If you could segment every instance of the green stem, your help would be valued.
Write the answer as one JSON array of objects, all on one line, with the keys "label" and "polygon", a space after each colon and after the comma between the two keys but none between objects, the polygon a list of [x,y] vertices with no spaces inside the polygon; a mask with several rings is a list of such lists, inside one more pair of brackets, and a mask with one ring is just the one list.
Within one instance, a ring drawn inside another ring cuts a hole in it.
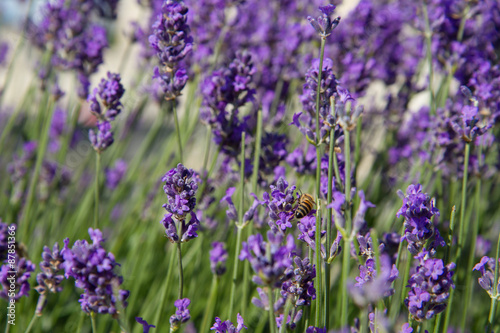
[{"label": "green stem", "polygon": [[[464,245],[464,238],[466,237],[465,232],[465,219],[466,203],[467,189],[468,171],[470,151],[470,143],[466,143],[465,147],[464,160],[464,166],[462,188],[462,193],[461,200],[459,230],[458,247],[457,254],[456,258],[458,258],[461,262],[460,258]],[[459,270],[457,266],[457,271]]]},{"label": "green stem", "polygon": [[318,196],[317,203],[316,221],[315,228],[315,242],[316,274],[315,284],[316,292],[316,314],[315,321],[317,327],[322,327],[321,323],[322,317],[322,285],[321,276],[322,272],[321,267],[322,267],[321,248],[321,213],[319,197]]},{"label": "green stem", "polygon": [[98,222],[99,218],[99,174],[100,170],[101,158],[100,152],[96,152],[96,168],[95,173],[96,171],[95,178],[95,196],[94,217],[94,229],[97,229],[99,224]]},{"label": "green stem", "polygon": [[79,318],[78,325],[76,331],[76,332],[80,333],[82,332],[83,324],[85,317],[85,315],[83,311],[81,311],[80,316],[80,320]]},{"label": "green stem", "polygon": [[[183,297],[183,276],[182,257],[182,251],[181,247],[180,238],[179,241],[177,244],[178,261],[179,275],[179,294],[178,299],[182,299]],[[180,226],[179,229],[179,233],[180,233],[182,229]]]},{"label": "green stem", "polygon": [[253,166],[253,171],[251,181],[252,186],[252,190],[256,195],[257,189],[258,174],[260,162],[261,149],[262,127],[262,112],[263,111],[259,110],[257,116],[257,124],[255,144],[255,150]]},{"label": "green stem", "polygon": [[238,256],[240,251],[241,243],[241,238],[243,227],[243,216],[244,194],[244,188],[245,152],[245,139],[247,133],[243,132],[241,142],[240,170],[240,190],[241,188],[240,197],[240,205],[238,213],[238,217],[239,221],[236,225],[237,229],[237,237],[234,257],[233,274],[231,289],[230,303],[229,314],[229,320],[232,320],[236,285],[238,270],[239,263]]},{"label": "green stem", "polygon": [[25,333],[29,333],[30,332],[32,328],[34,323],[36,320],[38,316],[35,314],[37,313],[35,313],[32,318],[25,332]]},{"label": "green stem", "polygon": [[345,192],[346,208],[345,212],[346,220],[345,228],[346,234],[350,237],[344,238],[343,261],[342,265],[341,286],[342,292],[341,297],[342,301],[341,306],[341,327],[346,327],[348,320],[347,316],[348,312],[347,282],[347,280],[349,273],[350,265],[349,267],[351,239],[351,199],[350,195],[351,189],[351,178],[350,145],[350,132],[346,129],[344,129],[344,136],[345,172]]},{"label": "green stem", "polygon": [[359,164],[361,156],[361,138],[362,122],[362,118],[358,117],[357,121],[356,130],[355,146],[354,159],[354,164],[356,167],[360,165]]},{"label": "green stem", "polygon": [[90,317],[91,319],[92,333],[97,333],[96,324],[95,313],[93,312],[91,312]]},{"label": "green stem", "polygon": [[[275,333],[276,331],[275,325],[274,306],[274,299],[273,290],[271,286],[269,286],[268,289],[268,302],[269,308],[268,312],[269,316],[269,326],[270,324],[269,331],[271,333]],[[285,322],[286,324],[286,319]]]},{"label": "green stem", "polygon": [[163,286],[160,303],[155,316],[155,322],[159,331],[160,320],[163,310],[164,309],[167,297],[167,292],[171,285],[171,283],[170,285],[172,275],[175,258],[175,253],[176,251],[172,249],[171,252],[166,279]]},{"label": "green stem", "polygon": [[211,289],[210,294],[207,305],[206,306],[202,323],[201,330],[200,332],[209,332],[209,328],[210,322],[209,322],[213,316],[214,310],[216,304],[218,285],[219,277],[215,274],[214,273],[213,277]]},{"label": "green stem", "polygon": [[47,103],[45,120],[44,121],[43,131],[41,134],[41,141],[40,139],[35,165],[35,169],[32,176],[28,191],[26,206],[22,219],[22,223],[21,225],[23,229],[22,236],[21,240],[26,240],[26,236],[28,235],[30,216],[34,200],[36,189],[37,184],[43,162],[47,149],[48,142],[51,122],[53,116],[54,110],[52,106],[53,102],[53,98],[49,98]]},{"label": "green stem", "polygon": [[177,138],[179,153],[180,162],[182,163],[183,161],[183,154],[181,137],[179,123],[178,119],[177,108],[175,105],[175,100],[171,100],[173,101],[170,101],[174,116],[176,132],[177,134]]},{"label": "green stem", "polygon": [[[284,311],[283,320],[280,327],[279,332],[280,333],[286,333],[287,331],[287,321],[292,305],[291,299],[292,298],[288,297],[287,298]],[[291,322],[293,322],[293,316],[289,316],[291,317]]]},{"label": "green stem", "polygon": [[212,135],[211,129],[207,126],[206,140],[206,144],[204,157],[203,164],[203,169],[202,167],[203,172],[208,172],[207,168],[210,151],[210,147],[211,133]]}]

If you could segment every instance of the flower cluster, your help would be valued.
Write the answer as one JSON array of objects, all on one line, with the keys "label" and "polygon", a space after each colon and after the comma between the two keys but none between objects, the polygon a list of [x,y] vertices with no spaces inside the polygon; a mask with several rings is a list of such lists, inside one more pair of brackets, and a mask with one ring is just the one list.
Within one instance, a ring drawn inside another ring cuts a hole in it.
[{"label": "flower cluster", "polygon": [[362,306],[366,306],[370,304],[374,304],[384,297],[390,296],[394,293],[394,289],[390,287],[392,283],[398,277],[399,273],[395,264],[391,268],[390,257],[383,255],[380,259],[381,266],[379,275],[377,272],[376,265],[376,261],[371,258],[366,260],[365,265],[359,265],[359,276],[355,278],[357,282],[349,288],[349,290],[356,304]]},{"label": "flower cluster", "polygon": [[411,276],[408,282],[410,287],[409,296],[403,301],[408,308],[410,313],[415,320],[429,320],[437,314],[445,310],[450,288],[454,288],[452,277],[455,264],[451,263],[445,266],[441,259],[427,258],[429,259],[420,259],[420,265],[416,268],[416,272]]},{"label": "flower cluster", "polygon": [[[0,218],[0,262],[2,262],[8,258],[9,248],[9,234],[14,234],[17,228],[16,224],[11,224],[9,225],[5,223],[4,224]],[[12,244],[12,239],[14,238],[10,238],[11,242],[10,243]],[[12,251],[12,246],[11,247],[11,253]]]},{"label": "flower cluster", "polygon": [[210,260],[212,273],[219,276],[225,273],[226,269],[226,262],[228,257],[228,253],[224,248],[224,244],[220,242],[212,242],[212,248],[210,251]]},{"label": "flower cluster", "polygon": [[242,242],[242,249],[238,259],[243,260],[248,260],[256,274],[252,278],[253,282],[259,285],[275,287],[280,287],[280,281],[285,271],[292,263],[292,256],[295,250],[294,240],[292,235],[288,235],[285,245],[281,245],[285,237],[281,234],[275,234],[271,231],[267,231],[268,243],[264,241],[262,235],[258,234],[249,236],[247,242]]},{"label": "flower cluster", "polygon": [[[95,13],[102,17],[112,18],[116,17],[116,9],[118,1],[108,1],[104,7],[93,1],[67,0],[48,1],[41,9],[42,19],[39,25],[30,30],[34,33],[31,37],[35,45],[43,50],[50,50],[52,56],[50,65],[65,70],[76,71],[79,82],[78,95],[82,99],[87,97],[90,83],[89,78],[103,61],[103,53],[108,44],[105,27],[94,22]],[[109,8],[109,13],[104,12],[102,8]],[[50,72],[50,68],[44,68],[45,72]]]},{"label": "flower cluster", "polygon": [[108,313],[117,317],[120,307],[126,307],[129,291],[120,289],[119,288],[123,281],[122,277],[117,275],[114,268],[119,265],[115,260],[114,255],[103,248],[102,244],[103,240],[101,230],[89,228],[88,231],[93,244],[89,244],[86,240],[77,240],[71,248],[69,248],[69,239],[64,240],[65,245],[62,253],[64,260],[65,278],[74,277],[76,287],[84,289],[84,293],[81,296],[80,301],[82,310],[87,313]]},{"label": "flower cluster", "polygon": [[104,172],[105,174],[106,185],[110,190],[114,190],[118,186],[125,174],[127,170],[127,163],[124,159],[120,159],[115,162],[115,164],[113,168],[105,168]]},{"label": "flower cluster", "polygon": [[[495,263],[495,259],[485,256],[483,256],[478,264],[474,266],[473,270],[480,271],[481,275],[478,279],[479,285],[493,298],[498,296],[494,294],[496,290],[497,295],[500,291],[500,278],[496,283],[494,280]],[[495,287],[495,283],[497,284],[496,288]]]},{"label": "flower cluster", "polygon": [[444,246],[445,244],[437,229],[433,225],[431,218],[436,215],[439,216],[439,211],[434,205],[434,201],[426,194],[422,192],[422,186],[419,184],[415,185],[411,184],[408,188],[405,196],[401,191],[397,193],[403,198],[403,204],[397,213],[397,217],[403,216],[405,221],[404,224],[405,227],[404,236],[408,243],[408,251],[415,255],[421,251],[428,241],[432,241],[426,249],[433,251],[437,246]]},{"label": "flower cluster", "polygon": [[284,271],[285,279],[281,287],[281,295],[286,298],[290,296],[295,307],[303,305],[310,305],[312,300],[316,299],[316,291],[314,287],[314,279],[316,276],[316,271],[315,266],[310,264],[309,258],[302,259],[298,256],[294,258],[295,267],[292,265]]},{"label": "flower cluster", "polygon": [[[161,223],[165,226],[167,236],[171,242],[186,242],[198,236],[196,232],[199,226],[199,221],[194,211],[196,204],[196,192],[198,188],[197,181],[192,178],[196,175],[192,169],[188,169],[183,165],[179,163],[176,168],[171,169],[161,180],[166,184],[162,187],[169,201],[162,206],[168,211]],[[187,213],[192,217],[188,223],[186,222]],[[176,223],[180,224],[177,227]]]},{"label": "flower cluster", "polygon": [[334,5],[330,4],[325,6],[320,6],[319,9],[323,14],[316,19],[312,18],[311,16],[307,17],[308,20],[321,38],[326,39],[332,32],[336,28],[340,21],[340,16],[332,20],[331,15],[336,8]]},{"label": "flower cluster", "polygon": [[55,293],[60,292],[62,289],[61,283],[65,276],[61,274],[64,269],[64,265],[63,250],[60,250],[58,243],[55,243],[52,250],[49,247],[45,246],[43,250],[42,257],[43,261],[39,265],[42,272],[38,274],[36,278],[38,285],[34,288],[41,296],[39,299],[36,310],[37,315],[41,316],[46,300],[46,296],[48,292]]},{"label": "flower cluster", "polygon": [[[297,224],[298,228],[300,232],[298,239],[304,242],[314,251],[316,250],[315,246],[316,232],[316,215],[308,215],[300,220]],[[321,244],[321,255],[324,259],[326,256],[326,252],[325,248],[323,244]],[[326,230],[322,230],[320,227],[321,233],[321,238],[326,234]]]},{"label": "flower cluster", "polygon": [[[318,83],[320,68],[319,70],[320,59],[314,59],[311,66],[308,70],[305,76],[305,83],[303,87],[303,93],[300,97],[303,106],[304,112],[294,114],[292,124],[296,126],[306,137],[314,142],[317,142],[327,135],[331,129],[335,127],[335,122],[334,115],[331,114],[330,105],[330,97],[336,95],[338,82],[333,72],[333,61],[326,57],[323,61],[321,72],[321,82]],[[319,117],[321,125],[320,130],[320,137],[316,138],[315,130],[316,128],[316,99],[318,84],[320,85],[319,113]],[[299,120],[302,118],[303,126]]]},{"label": "flower cluster", "polygon": [[187,14],[188,10],[183,1],[166,0],[163,4],[160,12],[152,27],[152,33],[149,37],[149,43],[159,58],[160,66],[155,68],[153,78],[159,81],[163,91],[167,100],[174,99],[180,95],[188,79],[187,72],[182,63],[187,54],[191,52],[193,45],[193,39],[190,35],[190,29],[187,23]]},{"label": "flower cluster", "polygon": [[[25,258],[21,258],[15,254],[15,258],[7,260],[0,268],[0,284],[2,288],[0,291],[0,297],[7,300],[11,299],[18,300],[24,296],[29,297],[30,286],[29,279],[37,266]],[[12,290],[15,290],[13,298],[12,295]],[[11,273],[15,270],[15,274]]]},{"label": "flower cluster", "polygon": [[93,147],[96,152],[101,153],[113,143],[114,139],[110,121],[113,121],[117,115],[121,112],[122,105],[120,101],[125,91],[121,83],[121,79],[119,74],[115,74],[108,72],[107,75],[107,79],[102,79],[98,87],[94,88],[93,92],[89,95],[88,99],[92,113],[98,118],[97,127],[97,133],[92,130],[89,131],[89,138]]},{"label": "flower cluster", "polygon": [[[234,221],[238,221],[238,213],[233,201],[232,200],[232,195],[235,193],[236,189],[235,187],[229,187],[226,191],[225,196],[221,198],[220,202],[223,203],[223,202],[227,203],[228,207],[226,214],[229,219]],[[253,205],[252,203],[251,207],[243,214],[243,224],[247,224],[253,219],[256,212],[257,207],[265,202],[258,200],[257,196],[253,193],[250,194],[254,197]]]},{"label": "flower cluster", "polygon": [[233,323],[231,321],[227,320],[223,322],[219,317],[215,317],[215,322],[211,328],[210,329],[215,331],[217,333],[239,333],[243,328],[247,329],[247,326],[244,325],[244,322],[242,317],[238,312],[237,317],[237,326],[235,327]]},{"label": "flower cluster", "polygon": [[297,199],[294,193],[296,187],[295,185],[289,186],[288,182],[283,178],[279,178],[275,185],[270,185],[271,194],[264,192],[263,197],[263,202],[269,207],[269,216],[271,219],[269,225],[273,231],[277,232],[279,231],[283,232],[288,228],[292,227],[291,221],[294,217],[296,203]]},{"label": "flower cluster", "polygon": [[148,322],[141,317],[135,317],[137,323],[143,325],[143,333],[149,333],[149,329],[157,327],[154,325],[148,324]]},{"label": "flower cluster", "polygon": [[170,331],[173,332],[177,331],[180,328],[181,324],[185,323],[191,318],[190,313],[188,307],[190,304],[190,300],[187,298],[182,298],[184,299],[179,299],[174,302],[175,308],[176,306],[176,310],[175,314],[170,317]]},{"label": "flower cluster", "polygon": [[254,100],[255,91],[252,87],[252,79],[255,71],[250,54],[242,52],[238,52],[236,57],[228,66],[214,72],[204,81],[202,89],[203,100],[200,115],[202,121],[210,127],[214,136],[214,141],[221,149],[223,153],[231,157],[236,158],[239,152],[242,132],[248,131],[247,118],[240,119],[239,114],[239,109],[245,104]]}]

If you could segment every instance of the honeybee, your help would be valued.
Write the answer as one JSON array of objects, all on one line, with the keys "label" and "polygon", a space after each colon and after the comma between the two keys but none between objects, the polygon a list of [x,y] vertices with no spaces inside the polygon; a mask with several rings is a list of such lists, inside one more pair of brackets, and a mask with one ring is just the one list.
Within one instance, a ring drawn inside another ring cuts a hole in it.
[{"label": "honeybee", "polygon": [[299,200],[297,208],[295,212],[295,216],[297,219],[301,219],[310,213],[312,209],[315,204],[313,197],[309,194],[302,194],[301,192],[301,194],[298,200]]}]

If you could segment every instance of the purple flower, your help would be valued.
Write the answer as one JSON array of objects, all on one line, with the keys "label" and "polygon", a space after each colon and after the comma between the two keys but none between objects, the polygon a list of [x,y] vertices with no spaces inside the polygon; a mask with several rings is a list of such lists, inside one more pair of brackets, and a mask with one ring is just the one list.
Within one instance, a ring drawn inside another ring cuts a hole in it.
[{"label": "purple flower", "polygon": [[324,138],[335,126],[336,121],[331,114],[330,102],[330,98],[336,94],[338,82],[333,72],[333,62],[330,58],[325,58],[322,65],[321,74],[319,110],[319,117],[321,125],[320,130],[320,138],[315,138],[316,120],[316,105],[318,81],[320,71],[319,67],[320,63],[319,59],[314,59],[311,66],[308,70],[305,76],[305,83],[303,87],[303,92],[300,98],[304,111],[301,118],[301,123],[298,114],[294,115],[294,120],[293,124],[299,128],[303,135],[314,141]]},{"label": "purple flower", "polygon": [[191,318],[189,309],[187,308],[190,304],[190,300],[187,298],[182,298],[184,299],[179,299],[174,302],[174,304],[177,309],[176,308],[176,313],[170,317],[170,328],[171,332],[175,332],[176,331],[180,328],[181,324],[185,323]]},{"label": "purple flower", "polygon": [[177,1],[167,0],[163,4],[155,22],[152,24],[152,33],[149,37],[149,42],[151,47],[156,53],[159,59],[160,64],[160,68],[155,68],[153,78],[158,80],[161,83],[166,99],[174,99],[180,95],[188,79],[186,70],[182,67],[181,63],[187,54],[191,52],[193,45],[193,40],[190,34],[190,29],[187,23],[187,14],[188,10],[183,1]]},{"label": "purple flower", "polygon": [[9,244],[12,252],[12,244],[15,244],[15,233],[17,228],[16,224],[9,224],[3,223],[0,218],[0,262],[2,262],[8,258],[9,250]]},{"label": "purple flower", "polygon": [[395,265],[391,265],[389,256],[381,256],[380,261],[381,262],[380,275],[377,274],[376,263],[374,259],[370,258],[366,261],[364,265],[359,265],[359,275],[356,279],[357,283],[353,285],[348,286],[349,291],[353,298],[355,303],[361,306],[366,306],[370,304],[374,304],[384,297],[390,296],[394,293],[394,289],[391,286],[392,282],[398,277],[399,273]]},{"label": "purple flower", "polygon": [[[253,297],[251,301],[254,305],[258,307],[267,311],[269,310],[269,302],[267,293],[262,289],[258,287],[257,286],[258,297]],[[274,311],[275,313],[282,309],[285,304],[286,300],[285,298],[281,297],[279,297],[273,304]]]},{"label": "purple flower", "polygon": [[400,333],[412,333],[413,331],[413,330],[410,325],[409,323],[406,323],[402,325]]},{"label": "purple flower", "polygon": [[9,48],[9,44],[6,42],[0,42],[0,67],[2,67],[5,65]]},{"label": "purple flower", "polygon": [[203,97],[202,107],[200,111],[201,121],[211,127],[214,138],[214,142],[220,147],[222,152],[228,156],[233,158],[237,158],[240,148],[241,138],[242,132],[248,130],[248,118],[243,118],[239,117],[239,109],[248,102],[254,102],[255,89],[253,88],[252,81],[255,71],[250,54],[243,52],[238,52],[235,58],[228,66],[213,72],[203,83],[201,88]]},{"label": "purple flower", "polygon": [[[294,330],[296,327],[298,322],[301,318],[303,313],[302,309],[298,310],[295,308],[289,313],[287,317],[286,324],[287,329]],[[280,328],[283,323],[284,317],[285,317],[283,313],[276,317],[276,323],[278,328]]]},{"label": "purple flower", "polygon": [[113,121],[118,114],[120,114],[122,107],[120,100],[124,94],[125,90],[122,85],[120,75],[115,73],[107,72],[107,79],[102,79],[98,87],[94,88],[93,92],[88,97],[88,101],[90,104],[90,108],[93,114],[101,121]]},{"label": "purple flower", "polygon": [[255,283],[259,285],[274,287],[279,287],[281,279],[285,271],[292,263],[291,257],[295,250],[294,240],[292,235],[288,235],[285,245],[281,245],[285,237],[281,234],[278,234],[268,231],[267,235],[268,243],[264,242],[262,235],[258,234],[249,236],[248,241],[242,243],[242,249],[238,259],[243,260],[248,260],[256,274],[251,278]]},{"label": "purple flower", "polygon": [[[485,290],[486,290],[490,297],[495,297],[494,292],[495,291],[494,287],[495,283],[494,279],[495,263],[495,258],[491,258],[486,256],[483,256],[478,264],[474,266],[473,270],[480,271],[481,275],[478,280],[479,285]],[[500,290],[500,278],[497,282],[497,294]]]},{"label": "purple flower", "polygon": [[217,318],[216,316],[214,325],[209,329],[213,330],[217,333],[239,333],[243,328],[247,329],[247,328],[244,324],[244,322],[242,317],[238,312],[237,317],[237,326],[235,327],[233,323],[231,321],[227,320],[223,322],[221,320],[218,316]]},{"label": "purple flower", "polygon": [[[297,224],[298,228],[301,233],[299,234],[298,239],[303,241],[315,252],[316,226],[316,216],[312,215],[308,215],[300,220]],[[321,254],[322,258],[326,258],[326,252],[325,248],[323,244],[321,244]],[[321,238],[326,234],[326,230],[321,230]]]},{"label": "purple flower", "polygon": [[285,298],[290,297],[294,307],[305,305],[306,306],[310,305],[312,300],[316,299],[316,291],[314,287],[314,279],[316,276],[315,266],[310,264],[309,258],[304,258],[303,260],[299,257],[295,257],[294,260],[295,266],[292,265],[287,268],[284,273],[286,279],[281,286],[281,295]]},{"label": "purple flower", "polygon": [[79,300],[82,310],[87,313],[108,313],[114,316],[118,315],[117,301],[119,301],[122,307],[128,306],[126,301],[130,292],[119,288],[123,281],[122,277],[117,275],[115,271],[115,267],[120,265],[116,262],[113,254],[105,250],[102,246],[103,240],[101,230],[89,228],[88,232],[93,243],[89,244],[86,240],[77,240],[71,249],[68,247],[69,243],[69,239],[64,240],[65,245],[62,253],[64,260],[65,278],[74,277],[76,287],[84,289],[84,292]]},{"label": "purple flower", "polygon": [[445,310],[450,288],[454,288],[452,277],[455,264],[451,263],[445,267],[441,259],[435,259],[429,258],[427,259],[420,259],[420,264],[417,268],[415,273],[411,276],[408,282],[410,287],[409,296],[404,301],[414,319],[419,320],[429,320],[435,315]]},{"label": "purple flower", "polygon": [[320,328],[312,326],[310,326],[306,329],[306,333],[325,333],[327,332],[326,328]]},{"label": "purple flower", "polygon": [[332,20],[331,16],[336,8],[334,5],[330,4],[325,6],[320,6],[319,9],[323,14],[316,19],[310,16],[306,17],[321,38],[326,39],[332,32],[336,28],[340,21],[340,16]]},{"label": "purple flower", "polygon": [[120,159],[116,161],[115,160],[115,164],[113,168],[105,168],[104,173],[105,173],[106,185],[110,190],[114,190],[118,186],[125,174],[127,170],[127,164],[124,160]]},{"label": "purple flower", "polygon": [[150,328],[154,328],[157,326],[148,324],[148,322],[141,317],[135,317],[136,321],[140,324],[143,325],[143,333],[149,333]]},{"label": "purple flower", "polygon": [[263,202],[269,207],[269,217],[273,220],[268,223],[272,229],[280,230],[282,233],[288,228],[292,227],[291,221],[294,217],[296,200],[294,193],[296,186],[294,185],[289,187],[288,183],[284,178],[279,178],[275,186],[270,184],[271,192],[270,196],[266,191],[263,195]]},{"label": "purple flower", "polygon": [[438,246],[444,246],[445,243],[432,223],[431,218],[435,215],[439,216],[439,211],[434,205],[434,201],[426,194],[422,192],[422,186],[419,184],[415,185],[411,184],[407,190],[406,195],[403,195],[401,191],[398,193],[403,199],[403,205],[397,213],[397,217],[403,216],[405,221],[404,224],[405,228],[404,237],[408,243],[408,251],[415,255],[425,246],[428,240],[433,240],[429,247],[431,251]]},{"label": "purple flower", "polygon": [[212,273],[219,276],[225,273],[226,269],[226,262],[228,257],[228,253],[224,248],[224,244],[219,242],[212,242],[212,248],[210,251],[210,260]]},{"label": "purple flower", "polygon": [[196,205],[196,192],[198,188],[198,184],[193,177],[195,173],[192,169],[188,169],[183,165],[179,163],[176,168],[171,169],[162,179],[162,182],[165,182],[163,189],[168,198],[168,202],[162,206],[166,209],[166,210],[180,220],[184,219],[188,213],[192,213]]},{"label": "purple flower", "polygon": [[0,284],[2,288],[0,292],[0,297],[7,300],[11,299],[18,300],[24,296],[29,296],[30,286],[29,279],[31,276],[31,272],[35,271],[36,265],[25,258],[20,258],[16,254],[14,259],[10,259],[3,264],[0,268]]},{"label": "purple flower", "polygon": [[60,285],[64,278],[64,275],[58,273],[63,273],[64,265],[63,250],[59,250],[59,244],[55,243],[52,250],[45,245],[42,254],[43,262],[40,262],[39,266],[42,272],[38,274],[36,278],[38,285],[34,288],[40,295],[45,297],[40,297],[37,305],[36,312],[38,316],[42,315],[42,312],[45,305],[45,298],[48,292],[55,293],[62,291],[62,286]]},{"label": "purple flower", "polygon": [[[163,206],[168,212],[161,222],[165,227],[167,236],[171,242],[186,242],[198,236],[196,232],[199,226],[199,221],[194,211],[196,204],[196,192],[198,188],[194,171],[185,167],[179,163],[177,167],[169,171],[161,180],[166,183],[163,188],[168,200]],[[186,221],[187,214],[190,214],[191,218],[189,222]]]},{"label": "purple flower", "polygon": [[59,151],[61,145],[60,140],[61,136],[64,134],[66,125],[66,112],[59,108],[55,108],[49,132],[49,140],[48,149],[51,153],[55,153]]},{"label": "purple flower", "polygon": [[114,142],[113,133],[111,130],[111,124],[107,121],[97,122],[97,132],[94,132],[94,130],[89,130],[89,138],[92,145],[95,151],[100,154],[110,146]]}]

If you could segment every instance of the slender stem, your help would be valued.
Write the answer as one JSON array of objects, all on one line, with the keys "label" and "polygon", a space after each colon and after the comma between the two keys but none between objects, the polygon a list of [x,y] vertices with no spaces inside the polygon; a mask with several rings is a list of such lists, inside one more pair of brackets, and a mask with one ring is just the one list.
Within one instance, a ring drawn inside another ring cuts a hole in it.
[{"label": "slender stem", "polygon": [[[391,296],[390,303],[391,305],[389,315],[390,320],[395,321],[395,320],[399,314],[400,308],[401,306],[400,299],[404,283],[405,283],[403,279],[396,279],[394,283],[396,284],[395,292],[393,296]],[[399,272],[401,272],[401,267],[400,266],[401,260],[403,253],[403,242],[400,240],[398,248],[398,254],[396,260],[396,266]],[[404,236],[404,230],[406,229],[402,225],[400,234]]]},{"label": "slender stem", "polygon": [[[280,327],[279,332],[280,333],[286,333],[287,331],[287,321],[289,314],[290,311],[292,307],[291,297],[287,297],[286,303],[285,306],[283,320]],[[293,316],[291,316],[291,322],[293,322]]]},{"label": "slender stem", "polygon": [[82,332],[83,324],[85,317],[85,315],[83,311],[81,311],[80,316],[80,320],[79,318],[78,325],[76,331],[76,332],[80,333]]},{"label": "slender stem", "polygon": [[32,328],[34,323],[36,320],[38,316],[37,316],[35,312],[34,314],[25,332],[25,333],[29,333],[30,332]]},{"label": "slender stem", "polygon": [[238,257],[240,251],[241,243],[241,238],[243,227],[243,215],[244,193],[244,180],[245,158],[245,141],[246,133],[243,131],[241,140],[240,175],[241,188],[240,205],[238,215],[239,222],[236,223],[237,231],[237,237],[235,251],[234,255],[233,276],[232,280],[230,301],[229,314],[229,320],[231,320],[233,312],[235,293],[237,278],[239,262]]},{"label": "slender stem", "polygon": [[345,172],[345,193],[346,207],[345,214],[346,220],[345,229],[346,233],[350,237],[344,238],[343,261],[342,265],[341,284],[342,293],[341,296],[342,301],[341,306],[341,327],[345,327],[347,325],[348,317],[347,319],[348,308],[347,285],[346,285],[350,267],[349,264],[350,257],[351,235],[351,199],[350,195],[351,189],[351,179],[350,146],[350,132],[346,129],[344,129],[344,136]]},{"label": "slender stem", "polygon": [[[240,199],[238,213],[238,224],[242,229],[246,227],[245,226],[243,221],[243,217],[245,193],[245,140],[246,134],[244,131],[242,134],[241,150],[240,161]],[[247,260],[244,268],[245,272],[244,277],[243,294],[241,300],[241,308],[243,313],[246,312],[247,295],[247,291],[248,287],[247,286],[249,282],[248,279],[248,271],[249,269]]]},{"label": "slender stem", "polygon": [[270,324],[269,331],[271,333],[275,333],[276,331],[275,325],[274,306],[274,300],[273,289],[270,285],[268,288],[268,298],[269,312],[268,310],[269,316],[269,326]]},{"label": "slender stem", "polygon": [[97,333],[96,324],[95,313],[93,312],[91,312],[90,317],[91,319],[92,333]]},{"label": "slender stem", "polygon": [[260,161],[261,149],[262,127],[262,112],[263,111],[259,110],[257,116],[257,124],[255,144],[255,150],[253,166],[253,171],[251,181],[252,187],[252,191],[255,193],[257,190],[258,173],[259,169]]},{"label": "slender stem", "polygon": [[29,186],[26,204],[22,220],[22,224],[23,231],[21,240],[25,240],[28,233],[30,217],[35,195],[36,189],[38,183],[38,179],[40,174],[42,165],[47,149],[48,144],[51,121],[54,113],[53,102],[53,98],[49,97],[46,108],[46,116],[44,122],[43,131],[41,134],[41,139],[39,143],[35,165],[35,169],[31,178],[30,184]]},{"label": "slender stem", "polygon": [[100,171],[101,157],[100,152],[97,152],[96,155],[95,186],[95,196],[94,225],[94,229],[97,229],[99,224],[98,222],[99,218],[99,175]]},{"label": "slender stem", "polygon": [[362,118],[358,117],[357,121],[356,130],[355,146],[354,159],[354,164],[356,167],[360,165],[359,164],[361,156],[361,138],[362,122]]},{"label": "slender stem", "polygon": [[183,161],[183,154],[181,137],[179,123],[178,119],[177,108],[175,104],[175,102],[177,101],[174,100],[170,101],[174,116],[176,132],[177,134],[177,138],[179,153],[180,162],[182,163]]},{"label": "slender stem", "polygon": [[11,324],[10,326],[9,322],[7,318],[6,322],[5,333],[9,333],[10,329]]},{"label": "slender stem", "polygon": [[[330,204],[332,201],[333,183],[334,163],[335,152],[334,150],[336,138],[335,137],[335,126],[330,131],[329,155],[328,170],[328,181],[327,200],[327,204]],[[326,329],[329,330],[330,298],[330,267],[327,260],[325,260],[325,277],[324,281],[325,287],[325,316],[324,320]],[[326,235],[326,256],[329,260],[329,253],[331,245],[332,234],[331,227],[333,222],[332,219],[332,208],[327,208],[327,217],[326,226],[327,230]],[[335,116],[335,101],[334,97],[331,97],[330,102],[330,111],[333,116]]]},{"label": "slender stem", "polygon": [[214,310],[216,303],[217,297],[218,283],[219,279],[217,275],[215,273],[213,276],[211,289],[210,294],[207,305],[206,306],[202,323],[201,330],[200,332],[209,332],[209,327],[210,323],[209,321],[213,316]]},{"label": "slender stem", "polygon": [[158,328],[158,330],[160,329],[159,324],[160,326],[160,318],[164,309],[167,297],[167,292],[171,285],[171,280],[173,269],[175,258],[175,256],[176,250],[171,249],[171,254],[168,266],[167,274],[163,287],[160,303],[155,316],[155,322]]},{"label": "slender stem", "polygon": [[322,327],[321,323],[322,317],[322,283],[321,276],[322,272],[321,267],[322,267],[321,248],[321,210],[319,206],[319,197],[317,200],[317,206],[315,232],[315,242],[316,274],[315,284],[316,292],[316,314],[315,321],[317,327]]},{"label": "slender stem", "polygon": [[489,333],[489,329],[493,327],[494,323],[495,314],[496,310],[496,306],[498,295],[499,290],[497,289],[498,285],[499,266],[500,244],[500,233],[498,239],[497,243],[497,247],[495,263],[494,283],[493,290],[493,294],[496,297],[492,297],[490,306],[490,310],[488,318],[487,332]]},{"label": "slender stem", "polygon": [[[179,275],[179,295],[178,299],[182,299],[183,297],[183,276],[182,257],[182,252],[180,240],[179,241],[177,244],[178,261]],[[180,230],[182,229],[180,228],[179,228]]]},{"label": "slender stem", "polygon": [[[461,262],[460,258],[464,245],[464,238],[466,237],[465,232],[465,218],[466,204],[467,188],[468,172],[470,149],[470,144],[467,142],[465,146],[463,178],[462,187],[461,205],[460,210],[459,233],[458,244],[457,257]],[[458,266],[457,269],[458,271]]]},{"label": "slender stem", "polygon": [[237,235],[235,251],[234,257],[233,270],[232,283],[231,287],[230,300],[229,315],[228,313],[229,320],[231,320],[233,313],[234,302],[235,296],[235,292],[237,280],[238,270],[238,266],[239,262],[238,257],[240,250],[242,228],[238,227],[237,228]]},{"label": "slender stem", "polygon": [[[468,261],[467,268],[469,271],[473,267],[475,256],[476,243],[478,232],[479,224],[481,213],[480,214],[481,192],[481,180],[479,177],[476,184],[475,202],[476,218],[471,220],[472,226],[472,236]],[[472,296],[472,274],[468,273],[470,274],[466,274],[465,291],[465,298],[462,309],[463,309],[461,321],[461,330],[465,333],[465,328],[467,316],[468,307]],[[480,157],[481,152],[477,155]]]}]

